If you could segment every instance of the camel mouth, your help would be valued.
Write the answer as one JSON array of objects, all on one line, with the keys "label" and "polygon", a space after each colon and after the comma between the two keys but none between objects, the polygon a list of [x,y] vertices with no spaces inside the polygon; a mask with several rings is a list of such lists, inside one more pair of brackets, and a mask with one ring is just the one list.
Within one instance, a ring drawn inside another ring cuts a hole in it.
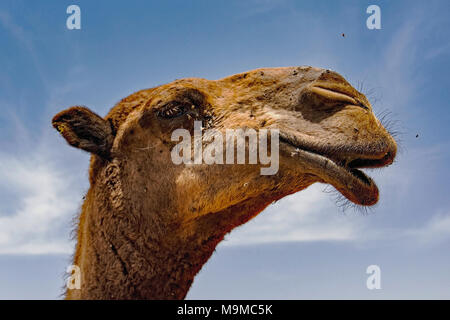
[{"label": "camel mouth", "polygon": [[360,169],[365,168],[377,168],[386,166],[392,163],[395,155],[394,151],[387,151],[374,154],[353,154],[349,152],[345,153],[334,152],[330,150],[325,151],[306,147],[293,137],[280,132],[280,142],[284,143],[287,147],[287,151],[291,157],[296,157],[300,159],[305,166],[309,169],[324,182],[332,185],[349,200],[359,205],[368,206],[376,204],[379,198],[379,191],[377,186],[373,180]]}]

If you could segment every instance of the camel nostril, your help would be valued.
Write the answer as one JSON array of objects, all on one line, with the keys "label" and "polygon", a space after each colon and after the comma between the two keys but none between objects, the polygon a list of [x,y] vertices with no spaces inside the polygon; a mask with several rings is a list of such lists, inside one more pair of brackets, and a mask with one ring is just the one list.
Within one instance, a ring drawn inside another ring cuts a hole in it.
[{"label": "camel nostril", "polygon": [[386,161],[386,165],[392,164],[394,160],[395,156],[395,154],[393,152],[389,151],[385,154],[384,159]]},{"label": "camel nostril", "polygon": [[395,158],[396,153],[395,150],[391,149],[385,153],[385,155],[379,161],[379,165],[382,166],[387,166],[393,163]]}]

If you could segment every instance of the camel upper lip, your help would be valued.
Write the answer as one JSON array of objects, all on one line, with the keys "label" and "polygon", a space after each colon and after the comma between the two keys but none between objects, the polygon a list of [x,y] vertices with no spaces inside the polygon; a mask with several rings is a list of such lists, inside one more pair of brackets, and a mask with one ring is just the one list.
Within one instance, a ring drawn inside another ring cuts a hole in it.
[{"label": "camel upper lip", "polygon": [[341,153],[330,150],[326,151],[304,146],[294,137],[280,133],[280,141],[292,147],[291,154],[300,157],[323,181],[331,184],[346,197],[353,202],[362,205],[370,206],[374,204],[378,201],[379,193],[378,189],[374,181],[362,171],[357,169],[364,168],[373,168],[386,166],[392,163],[394,155],[391,151],[363,154],[353,153],[349,150]]},{"label": "camel upper lip", "polygon": [[319,83],[311,86],[310,91],[316,94],[338,102],[347,103],[347,104],[361,107],[367,110],[369,109],[364,103],[354,96],[354,94],[336,85],[330,84],[325,84]]}]

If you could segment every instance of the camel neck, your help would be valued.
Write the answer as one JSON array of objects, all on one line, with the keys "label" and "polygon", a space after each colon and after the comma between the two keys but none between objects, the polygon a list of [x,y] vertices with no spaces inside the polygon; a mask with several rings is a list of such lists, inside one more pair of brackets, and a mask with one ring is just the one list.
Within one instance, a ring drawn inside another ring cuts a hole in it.
[{"label": "camel neck", "polygon": [[80,266],[81,276],[81,288],[77,290],[68,290],[67,299],[184,299],[197,273],[213,252],[217,244],[222,238],[217,236],[193,234],[181,236],[177,225],[170,225],[163,219],[156,218],[149,223],[144,221],[141,216],[130,214],[131,206],[127,211],[127,205],[122,205],[117,208],[93,195],[90,190],[83,206],[78,233],[78,241],[73,264]]},{"label": "camel neck", "polygon": [[[182,213],[171,210],[170,203],[159,203],[155,201],[139,201],[135,199],[145,199],[145,195],[136,192],[146,192],[145,187],[131,193],[121,192],[123,179],[109,178],[101,185],[91,187],[86,197],[80,217],[76,251],[73,264],[79,266],[81,273],[81,289],[68,290],[67,299],[184,299],[197,273],[210,257],[225,234],[235,227],[244,223],[264,209],[270,202],[267,197],[254,198],[230,207],[222,211],[203,215],[188,221],[179,221],[174,217],[184,217]],[[166,201],[164,197],[157,196],[158,201]]]}]

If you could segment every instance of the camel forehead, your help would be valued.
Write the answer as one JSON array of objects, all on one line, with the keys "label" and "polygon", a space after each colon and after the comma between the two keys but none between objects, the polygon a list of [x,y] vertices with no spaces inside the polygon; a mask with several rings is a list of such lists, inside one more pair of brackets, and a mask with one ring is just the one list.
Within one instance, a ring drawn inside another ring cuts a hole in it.
[{"label": "camel forehead", "polygon": [[299,67],[260,68],[232,75],[216,80],[210,80],[202,78],[188,78],[178,79],[172,82],[153,88],[153,95],[157,96],[166,97],[176,93],[185,88],[191,88],[201,90],[206,94],[210,93],[213,94],[215,90],[232,87],[235,83],[236,85],[234,89],[239,89],[239,84],[243,83],[244,84],[254,80],[261,80],[260,85],[269,84],[285,80],[289,78],[294,79],[299,79],[292,76],[300,76],[306,81],[311,81],[316,79],[327,70],[308,66],[301,66]]},{"label": "camel forehead", "polygon": [[[169,100],[187,93],[193,95],[192,91],[197,90],[210,100],[220,99],[225,97],[230,98],[237,97],[241,94],[251,94],[253,91],[256,96],[262,90],[282,84],[296,84],[299,86],[305,83],[309,83],[319,78],[326,70],[307,66],[300,67],[260,68],[228,76],[224,78],[216,80],[210,80],[202,78],[183,78],[151,89],[149,101],[144,106],[144,108],[152,108],[160,102]],[[334,73],[339,77],[340,75]]]},{"label": "camel forehead", "polygon": [[228,76],[217,81],[225,83],[228,82],[232,82],[249,77],[250,78],[257,78],[275,80],[281,80],[285,78],[290,76],[301,75],[311,80],[317,77],[325,71],[325,69],[308,66],[299,66],[295,67],[288,67],[266,68],[260,68],[240,73],[234,75]]}]

